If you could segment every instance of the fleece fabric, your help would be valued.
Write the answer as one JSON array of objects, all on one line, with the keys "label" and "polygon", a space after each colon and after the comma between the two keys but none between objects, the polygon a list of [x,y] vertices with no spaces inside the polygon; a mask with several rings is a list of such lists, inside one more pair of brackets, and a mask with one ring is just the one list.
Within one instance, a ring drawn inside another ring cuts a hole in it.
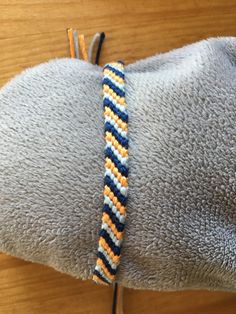
[{"label": "fleece fabric", "polygon": [[[173,290],[198,288],[236,291],[236,37],[208,39],[167,53],[157,55],[126,66],[126,93],[129,115],[129,195],[126,228],[117,280],[123,286],[142,289]],[[102,84],[102,68],[79,60],[65,58],[53,60],[25,71],[10,82],[0,90],[0,251],[31,261],[48,265],[60,271],[82,279],[90,279],[95,265],[103,201],[104,151]]]}]

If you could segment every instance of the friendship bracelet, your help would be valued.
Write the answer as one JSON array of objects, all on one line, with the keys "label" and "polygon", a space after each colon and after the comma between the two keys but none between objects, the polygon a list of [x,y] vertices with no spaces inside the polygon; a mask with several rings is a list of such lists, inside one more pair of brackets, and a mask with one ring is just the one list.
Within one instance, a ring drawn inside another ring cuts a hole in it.
[{"label": "friendship bracelet", "polygon": [[103,68],[103,101],[105,124],[105,139],[106,143],[105,150],[105,165],[104,188],[104,202],[102,214],[102,222],[99,236],[97,257],[96,264],[93,275],[93,280],[97,283],[108,285],[114,282],[121,255],[121,244],[123,240],[126,212],[128,181],[128,115],[126,105],[124,85],[125,85],[124,68],[123,62],[120,61],[108,64]]}]

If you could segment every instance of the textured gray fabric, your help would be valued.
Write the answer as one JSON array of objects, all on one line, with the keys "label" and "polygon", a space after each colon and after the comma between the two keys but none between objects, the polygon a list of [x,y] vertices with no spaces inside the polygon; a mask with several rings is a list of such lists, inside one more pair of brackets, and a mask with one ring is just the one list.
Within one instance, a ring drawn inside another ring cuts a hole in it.
[{"label": "textured gray fabric", "polygon": [[[217,38],[203,41],[126,66],[126,80],[127,100],[130,117],[129,131],[130,137],[130,166],[128,214],[122,257],[117,279],[124,286],[136,288],[173,290],[193,288],[236,290],[236,44],[236,38]],[[101,91],[102,69],[82,61],[67,59],[57,59],[25,71],[0,90],[0,251],[31,261],[46,264],[58,270],[83,279],[91,278],[96,258],[97,243],[103,200],[104,149],[102,95]]]}]

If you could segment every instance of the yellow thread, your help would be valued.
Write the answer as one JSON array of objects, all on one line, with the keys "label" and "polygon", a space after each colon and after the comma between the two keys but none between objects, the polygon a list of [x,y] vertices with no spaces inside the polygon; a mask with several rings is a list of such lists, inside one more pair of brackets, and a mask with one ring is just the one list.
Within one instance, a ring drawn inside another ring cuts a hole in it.
[{"label": "yellow thread", "polygon": [[100,279],[99,277],[94,274],[92,278],[95,282],[108,286],[109,284]]},{"label": "yellow thread", "polygon": [[107,131],[105,133],[105,140],[111,142],[118,151],[122,156],[123,157],[128,157],[128,150],[126,149],[121,145],[119,143],[116,139],[112,134],[111,132]]},{"label": "yellow thread", "polygon": [[128,187],[128,178],[127,178],[124,176],[122,176],[118,169],[112,161],[112,160],[107,157],[106,156],[106,160],[105,167],[111,170],[111,171],[121,184],[124,187]]},{"label": "yellow thread", "polygon": [[88,61],[88,55],[86,49],[85,39],[84,34],[81,34],[78,36],[79,40],[79,44],[81,52],[82,58],[83,60]]},{"label": "yellow thread", "polygon": [[124,206],[119,202],[117,198],[111,190],[107,185],[105,185],[104,190],[104,195],[108,197],[109,197],[109,198],[113,203],[120,213],[121,215],[125,215],[126,214],[126,210],[125,206]]},{"label": "yellow thread", "polygon": [[99,265],[102,269],[107,277],[111,280],[114,280],[115,276],[111,274],[110,273],[106,267],[103,262],[99,257],[97,260],[97,265]]},{"label": "yellow thread", "polygon": [[68,29],[67,32],[69,41],[70,55],[71,58],[75,58],[75,52],[74,45],[73,32],[72,28]]},{"label": "yellow thread", "polygon": [[112,64],[110,65],[118,68],[122,70],[124,69],[124,65],[120,63],[116,62],[112,62],[114,63],[110,63]]},{"label": "yellow thread", "polygon": [[109,69],[105,69],[104,71],[104,75],[105,74],[109,76],[112,76],[115,81],[121,84],[124,84],[124,82],[123,78],[120,77],[110,70]]},{"label": "yellow thread", "polygon": [[103,91],[107,93],[115,100],[118,98],[116,97],[119,97],[117,102],[122,106],[124,106],[125,108],[126,104],[125,99],[124,97],[120,97],[119,95],[115,93],[115,91],[110,88],[107,84],[104,84],[103,89]]},{"label": "yellow thread", "polygon": [[108,214],[107,213],[103,213],[102,220],[103,222],[107,224],[115,235],[118,240],[121,240],[123,236],[123,233],[118,231],[115,225],[111,220]]},{"label": "yellow thread", "polygon": [[105,117],[109,117],[114,120],[117,124],[122,130],[127,132],[128,130],[128,125],[127,123],[122,121],[109,107],[105,107],[104,114]]},{"label": "yellow thread", "polygon": [[99,245],[103,247],[103,248],[108,254],[110,258],[114,264],[118,264],[120,259],[120,256],[114,254],[113,252],[107,243],[104,238],[100,237],[99,241]]}]

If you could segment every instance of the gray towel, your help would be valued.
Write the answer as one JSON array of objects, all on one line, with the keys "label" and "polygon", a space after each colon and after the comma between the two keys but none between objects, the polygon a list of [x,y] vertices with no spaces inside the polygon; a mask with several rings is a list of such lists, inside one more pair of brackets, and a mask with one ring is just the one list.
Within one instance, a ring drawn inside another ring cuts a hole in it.
[{"label": "gray towel", "polygon": [[[126,67],[126,89],[129,114],[130,162],[128,214],[121,261],[117,277],[118,282],[127,287],[162,290],[173,290],[199,288],[225,290],[236,290],[236,38],[216,38],[202,41],[170,52],[139,61]],[[50,61],[25,71],[0,90],[0,250],[23,259],[48,265],[60,271],[82,279],[91,278],[95,263],[103,200],[104,152],[102,95],[101,90],[102,68],[82,61],[65,58]]]}]

